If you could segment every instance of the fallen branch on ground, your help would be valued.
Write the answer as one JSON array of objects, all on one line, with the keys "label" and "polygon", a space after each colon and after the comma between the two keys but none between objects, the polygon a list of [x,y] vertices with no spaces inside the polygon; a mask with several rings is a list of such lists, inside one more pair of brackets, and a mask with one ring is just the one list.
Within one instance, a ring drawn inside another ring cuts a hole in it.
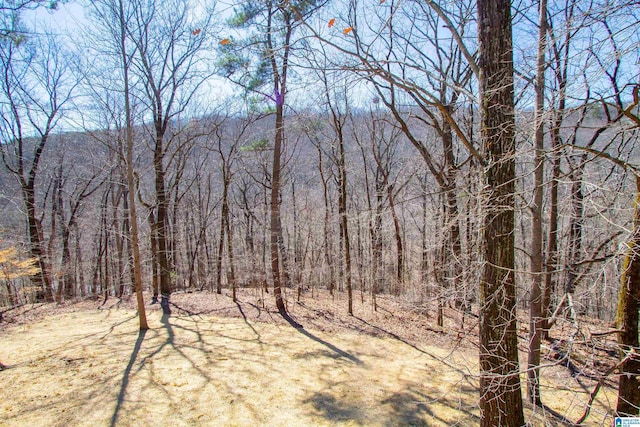
[{"label": "fallen branch on ground", "polygon": [[574,423],[575,425],[579,425],[586,420],[590,412],[593,403],[600,389],[609,375],[610,375],[617,369],[625,363],[635,355],[635,349],[631,349],[622,360],[621,360],[615,365],[608,369],[600,379],[591,393],[587,406],[584,413],[580,419]]}]

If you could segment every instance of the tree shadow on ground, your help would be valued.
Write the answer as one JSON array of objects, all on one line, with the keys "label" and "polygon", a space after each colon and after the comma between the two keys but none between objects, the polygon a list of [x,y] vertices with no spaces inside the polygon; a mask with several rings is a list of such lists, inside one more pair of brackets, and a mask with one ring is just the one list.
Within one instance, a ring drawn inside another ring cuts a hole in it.
[{"label": "tree shadow on ground", "polygon": [[[361,322],[368,327],[382,333],[403,344],[444,364],[461,374],[468,384],[467,392],[478,392],[478,386],[471,381],[473,376],[469,373],[455,366],[450,362],[427,351],[418,347],[397,334],[380,327],[372,324],[361,318],[354,316],[355,319]],[[388,399],[383,403],[391,403],[399,418],[402,424],[413,425],[423,425],[425,424],[415,423],[410,419],[413,413],[412,411],[407,411],[403,405],[412,400],[398,396]],[[574,423],[559,412],[544,404],[541,410],[543,419],[547,422],[563,425],[574,425]],[[474,417],[479,420],[476,415],[458,408],[458,410],[466,413],[470,417]],[[582,387],[587,391],[587,387]]]},{"label": "tree shadow on ground", "polygon": [[322,392],[315,393],[301,402],[304,404],[311,404],[318,414],[327,420],[338,422],[343,422],[362,419],[364,415],[360,406],[355,404],[351,404],[338,399],[330,393]]},{"label": "tree shadow on ground", "polygon": [[238,310],[241,315],[244,322],[252,331],[256,336],[258,340],[260,339],[260,335],[251,323],[249,322],[247,317],[242,307],[238,301],[235,301],[236,307],[237,305]]},{"label": "tree shadow on ground", "polygon": [[[24,384],[37,391],[29,401],[12,399],[20,393],[13,391],[9,401],[16,412],[0,414],[13,425],[122,425],[126,424],[151,425],[155,422],[190,425],[263,425],[276,422],[280,425],[432,425],[478,425],[477,384],[463,378],[464,365],[448,360],[458,371],[440,364],[443,358],[429,347],[414,344],[399,331],[395,334],[376,328],[392,339],[370,341],[366,336],[340,335],[305,330],[297,321],[284,323],[276,311],[263,310],[263,316],[273,314],[275,321],[270,325],[254,320],[252,307],[241,304],[229,310],[238,314],[232,319],[202,316],[175,310],[173,315],[153,318],[155,327],[144,334],[137,331],[135,317],[128,312],[96,313],[83,324],[93,326],[87,333],[68,333],[17,367],[16,372],[24,377]],[[550,411],[540,411],[540,425],[554,425]],[[59,384],[63,394],[53,395],[47,384]]]},{"label": "tree shadow on ground", "polygon": [[[474,425],[480,421],[479,416],[462,407],[461,402],[457,399],[450,399],[445,396],[432,397],[408,387],[407,390],[393,393],[385,399],[381,401],[381,404],[391,406],[390,413],[393,423],[397,425],[424,426],[432,425],[435,420],[445,425]],[[450,419],[446,419],[440,411],[435,410],[429,405],[437,403],[444,406],[449,414],[455,414],[457,419],[454,423]]]},{"label": "tree shadow on ground", "polygon": [[302,325],[297,322],[286,312],[282,312],[281,315],[296,331],[310,339],[326,347],[332,351],[337,355],[342,358],[346,359],[360,366],[365,364],[357,357],[351,354],[324,340],[304,329]]},{"label": "tree shadow on ground", "polygon": [[131,373],[141,348],[147,330],[140,330],[127,366],[124,371],[119,393],[117,399],[116,407],[112,416],[110,423],[111,427],[115,426],[118,420],[119,414],[123,404]]},{"label": "tree shadow on ground", "polygon": [[562,414],[553,409],[546,405],[542,405],[541,410],[542,408],[543,414],[543,418],[548,418],[545,416],[549,415],[555,420],[563,425],[569,426],[573,426],[576,424],[567,418]]},{"label": "tree shadow on ground", "polygon": [[384,329],[378,326],[374,325],[359,317],[353,316],[354,318],[362,323],[368,327],[378,331],[409,347],[446,365],[450,368],[453,369],[461,375],[466,379],[469,380],[471,376],[470,373],[459,368],[450,363],[446,360],[432,353],[418,347],[414,344],[408,341],[395,333]]},{"label": "tree shadow on ground", "polygon": [[357,400],[338,398],[330,392],[324,391],[315,392],[301,402],[304,405],[311,405],[315,416],[321,417],[326,421],[333,423],[342,423],[362,425],[408,426],[457,425],[477,425],[480,420],[478,415],[463,407],[459,399],[449,399],[444,396],[435,397],[426,394],[424,390],[418,391],[414,385],[406,384],[406,389],[389,393],[373,407]]}]

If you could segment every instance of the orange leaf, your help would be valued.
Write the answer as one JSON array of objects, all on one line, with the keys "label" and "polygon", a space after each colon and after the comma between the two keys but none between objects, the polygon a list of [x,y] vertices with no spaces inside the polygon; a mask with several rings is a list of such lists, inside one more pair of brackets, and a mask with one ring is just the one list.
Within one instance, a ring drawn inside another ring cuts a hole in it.
[{"label": "orange leaf", "polygon": [[352,27],[348,27],[344,29],[343,32],[345,35],[350,33],[353,29]]},{"label": "orange leaf", "polygon": [[193,31],[192,34],[195,36],[201,33],[201,29],[197,29]]},{"label": "orange leaf", "polygon": [[226,45],[230,43],[230,39],[228,38],[226,38],[220,41],[221,46],[222,45]]},{"label": "orange leaf", "polygon": [[386,0],[380,0],[380,4],[382,4],[386,2]]},{"label": "orange leaf", "polygon": [[328,22],[328,27],[330,28],[334,26],[335,22],[335,18],[331,18]]}]

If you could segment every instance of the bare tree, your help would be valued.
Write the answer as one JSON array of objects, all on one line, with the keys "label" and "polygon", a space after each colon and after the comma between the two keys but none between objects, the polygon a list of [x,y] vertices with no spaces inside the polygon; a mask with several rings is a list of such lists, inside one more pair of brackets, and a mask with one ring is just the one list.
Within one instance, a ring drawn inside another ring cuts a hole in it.
[{"label": "bare tree", "polygon": [[[347,121],[347,117],[351,115],[349,103],[348,89],[346,85],[331,85],[326,67],[318,67],[317,72],[323,86],[325,108],[328,116],[330,125],[327,137],[329,146],[327,153],[335,168],[333,175],[338,193],[339,242],[343,268],[340,269],[340,276],[344,276],[344,283],[347,293],[347,313],[353,316],[353,279],[352,259],[348,215],[348,181],[345,142],[345,128]],[[328,203],[326,183],[323,183],[325,195],[325,204]],[[328,210],[325,206],[325,221]]]},{"label": "bare tree", "polygon": [[239,161],[241,144],[249,137],[247,134],[251,126],[257,118],[250,114],[246,117],[226,116],[215,137],[216,142],[213,149],[219,157],[221,164],[222,193],[220,223],[220,231],[216,275],[216,292],[220,295],[222,287],[221,275],[223,258],[225,250],[224,244],[226,235],[227,246],[226,250],[229,270],[228,281],[232,291],[232,300],[236,302],[236,290],[237,286],[236,269],[234,261],[233,236],[232,232],[230,207],[231,195],[231,186]]},{"label": "bare tree", "polygon": [[[97,36],[104,42],[98,45],[104,50],[97,52],[105,56],[119,71],[116,80],[106,79],[115,84],[115,88],[121,89],[121,96],[114,99],[108,98],[102,101],[105,108],[105,114],[110,125],[115,125],[115,154],[119,166],[123,166],[126,183],[126,214],[128,219],[132,261],[132,278],[135,290],[139,321],[139,329],[143,331],[149,328],[146,317],[143,292],[142,267],[141,263],[136,196],[137,192],[134,165],[134,108],[132,104],[132,62],[136,49],[128,40],[129,24],[134,12],[124,0],[120,0],[116,3],[104,2],[93,2],[91,11],[95,22],[100,30]],[[98,141],[114,138],[112,134],[108,131],[106,135],[98,134],[94,135]],[[98,99],[102,99],[100,90],[93,90],[94,94],[98,95]],[[109,290],[105,289],[105,296]]]},{"label": "bare tree", "polygon": [[212,72],[207,66],[203,52],[209,40],[207,28],[213,14],[205,13],[205,20],[194,19],[191,3],[181,1],[157,3],[150,1],[136,1],[132,3],[134,25],[129,25],[127,37],[135,47],[135,56],[132,64],[133,70],[144,86],[141,96],[152,120],[153,126],[149,136],[153,153],[154,187],[154,202],[149,204],[155,208],[154,227],[156,244],[154,260],[157,264],[162,307],[165,314],[170,314],[169,297],[171,292],[172,270],[170,255],[171,246],[169,216],[170,195],[167,186],[167,174],[172,162],[180,152],[181,147],[168,131],[172,121],[178,120]]},{"label": "bare tree", "polygon": [[42,225],[38,211],[38,203],[36,199],[36,182],[51,134],[59,123],[62,113],[71,100],[77,81],[71,72],[69,60],[65,56],[61,48],[51,36],[25,41],[21,38],[7,37],[0,37],[0,61],[2,74],[0,84],[0,135],[2,139],[0,150],[4,164],[18,182],[25,207],[31,256],[38,260],[39,274],[33,277],[34,284],[40,288],[41,294],[47,301],[53,301],[53,292],[50,273],[51,266],[44,246]]},{"label": "bare tree", "polygon": [[[75,297],[79,291],[73,269],[71,248],[73,233],[79,238],[80,233],[78,222],[86,201],[105,183],[98,168],[84,173],[76,166],[70,165],[69,170],[64,169],[65,158],[63,153],[58,170],[58,175],[55,180],[56,184],[52,202],[52,206],[56,206],[56,211],[60,222],[62,243],[60,263],[60,281],[57,291],[57,300],[70,299]],[[82,271],[83,267],[75,258],[76,270]],[[61,144],[64,151],[64,144]]]},{"label": "bare tree", "polygon": [[[282,244],[281,197],[282,156],[286,141],[285,134],[285,108],[287,96],[290,59],[296,30],[320,5],[313,2],[280,2],[266,0],[259,2],[243,2],[235,17],[230,20],[231,25],[238,28],[249,28],[254,30],[251,38],[232,42],[228,39],[224,39],[223,73],[247,92],[260,94],[272,102],[275,119],[273,154],[270,182],[271,187],[270,202],[270,244],[271,268],[276,306],[281,314],[287,315],[281,288],[286,287],[286,268],[281,269],[281,261],[286,254],[281,253],[280,248]],[[252,47],[252,57],[244,57],[240,49]],[[248,67],[253,62],[253,68]]]}]

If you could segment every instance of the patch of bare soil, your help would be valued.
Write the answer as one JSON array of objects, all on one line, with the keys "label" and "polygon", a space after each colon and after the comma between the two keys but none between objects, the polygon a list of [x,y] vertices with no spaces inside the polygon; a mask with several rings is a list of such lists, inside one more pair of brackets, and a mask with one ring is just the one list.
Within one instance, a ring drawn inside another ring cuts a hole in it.
[{"label": "patch of bare soil", "polygon": [[[347,316],[343,295],[333,298],[326,293],[304,295],[299,303],[290,300],[288,306],[293,322],[287,322],[274,309],[271,295],[252,290],[241,290],[237,304],[229,296],[207,293],[173,294],[172,316],[162,316],[159,306],[146,306],[151,329],[139,334],[134,301],[86,301],[69,304],[42,304],[5,311],[0,326],[0,361],[7,367],[0,372],[0,426],[132,425],[217,426],[293,425],[298,426],[387,426],[391,425],[472,426],[478,425],[477,352],[474,335],[476,319],[468,315],[463,327],[460,313],[449,311],[444,330],[435,326],[435,320],[428,310],[379,296],[379,310],[374,312],[369,301],[357,301],[354,316]],[[553,355],[562,351],[561,341],[557,349],[549,349],[549,367],[543,370],[542,396],[548,408],[527,408],[527,419],[534,425],[563,425],[582,416],[599,369],[594,360],[577,361],[579,374],[573,376],[567,365],[553,360]],[[584,425],[610,425],[609,409],[615,404],[615,390],[605,382]],[[583,373],[592,368],[593,376]]]}]

